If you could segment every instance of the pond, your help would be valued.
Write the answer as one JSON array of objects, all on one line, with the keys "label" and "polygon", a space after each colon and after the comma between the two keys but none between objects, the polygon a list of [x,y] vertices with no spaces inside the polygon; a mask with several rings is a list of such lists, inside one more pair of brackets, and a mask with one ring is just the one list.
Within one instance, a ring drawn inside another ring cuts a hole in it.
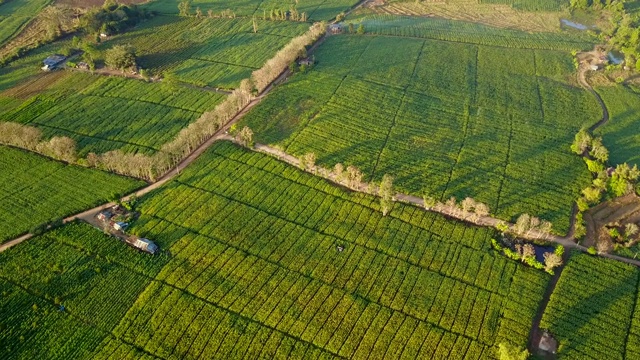
[{"label": "pond", "polygon": [[535,256],[537,261],[543,263],[544,265],[544,253],[551,252],[552,254],[555,250],[555,246],[544,246],[533,244],[533,245],[535,249]]},{"label": "pond", "polygon": [[607,55],[608,58],[611,63],[617,65],[621,64],[624,60],[624,56],[622,53],[615,51],[610,51]]}]

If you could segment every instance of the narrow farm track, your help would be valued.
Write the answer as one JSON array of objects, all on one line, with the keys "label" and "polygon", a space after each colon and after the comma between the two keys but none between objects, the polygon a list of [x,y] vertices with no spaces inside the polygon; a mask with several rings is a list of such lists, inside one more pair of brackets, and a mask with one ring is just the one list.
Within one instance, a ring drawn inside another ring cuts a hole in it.
[{"label": "narrow farm track", "polygon": [[586,80],[586,74],[589,69],[585,66],[580,66],[578,73],[578,81],[582,87],[583,87],[594,96],[596,100],[602,109],[603,114],[601,120],[594,124],[588,129],[592,132],[594,131],[603,125],[608,121],[610,117],[608,109],[605,104],[601,97]]}]

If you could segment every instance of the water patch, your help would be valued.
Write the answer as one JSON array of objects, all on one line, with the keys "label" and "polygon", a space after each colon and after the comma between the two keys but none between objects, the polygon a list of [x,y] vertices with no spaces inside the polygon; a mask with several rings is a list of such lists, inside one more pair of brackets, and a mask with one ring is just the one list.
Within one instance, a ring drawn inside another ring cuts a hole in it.
[{"label": "water patch", "polygon": [[612,51],[607,54],[607,57],[611,63],[617,65],[622,64],[623,60],[624,62],[624,57],[621,53]]},{"label": "water patch", "polygon": [[585,25],[571,21],[567,19],[561,19],[561,23],[566,26],[576,29],[581,30],[588,30],[589,27]]}]

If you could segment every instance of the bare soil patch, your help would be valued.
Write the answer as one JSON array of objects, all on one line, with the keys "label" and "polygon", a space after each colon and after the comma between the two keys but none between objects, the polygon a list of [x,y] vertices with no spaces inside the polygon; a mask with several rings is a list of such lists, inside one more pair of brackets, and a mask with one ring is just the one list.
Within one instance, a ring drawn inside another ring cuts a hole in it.
[{"label": "bare soil patch", "polygon": [[594,246],[603,241],[607,242],[612,240],[606,229],[607,225],[615,224],[619,227],[623,227],[629,223],[640,224],[640,198],[633,193],[601,204],[585,212],[585,219],[587,222],[587,234],[584,242],[584,246]]}]

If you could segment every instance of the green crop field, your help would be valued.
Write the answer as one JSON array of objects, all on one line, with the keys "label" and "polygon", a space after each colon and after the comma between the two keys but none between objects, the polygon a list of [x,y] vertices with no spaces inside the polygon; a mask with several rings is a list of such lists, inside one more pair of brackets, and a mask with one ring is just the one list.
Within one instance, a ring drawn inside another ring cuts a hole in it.
[{"label": "green crop field", "polygon": [[[231,11],[237,16],[248,17],[269,15],[271,10],[288,11],[294,7],[299,13],[306,13],[309,20],[317,21],[328,20],[332,19],[339,13],[347,10],[358,2],[357,0],[267,0],[262,1],[218,0],[196,0],[191,3],[191,10],[194,14],[198,7],[206,14],[209,10],[213,11],[214,15],[218,15],[225,11]],[[178,8],[179,0],[155,0],[146,5],[148,9],[165,14],[178,14]]]},{"label": "green crop field", "polygon": [[139,181],[113,175],[97,170],[91,170],[50,160],[40,156],[7,147],[0,147],[0,206],[0,242],[8,240],[30,230],[33,226],[89,208],[104,202],[113,195],[130,191],[145,184]]},{"label": "green crop field", "polygon": [[103,45],[106,49],[116,44],[132,45],[137,51],[139,65],[156,73],[173,72],[179,80],[201,86],[207,86],[231,89],[236,87],[242,79],[250,77],[252,71],[259,68],[292,38],[305,32],[310,27],[309,23],[285,21],[269,21],[257,20],[257,33],[253,32],[253,20],[249,18],[223,19],[211,19],[181,18],[174,16],[159,16],[143,23],[134,30],[118,36]]},{"label": "green crop field", "polygon": [[558,51],[505,48],[451,42],[391,37],[342,35],[329,38],[316,52],[317,66],[309,73],[296,76],[272,93],[242,120],[256,132],[256,141],[276,145],[293,154],[316,153],[320,164],[331,167],[338,162],[356,165],[371,179],[377,181],[386,173],[395,177],[395,184],[399,190],[418,195],[426,194],[444,200],[454,195],[459,199],[469,196],[488,205],[494,214],[509,220],[522,213],[530,213],[553,222],[556,232],[567,232],[573,202],[590,178],[581,160],[570,153],[569,146],[575,133],[583,126],[595,123],[600,118],[600,110],[594,98],[581,88],[571,84],[574,70],[570,54]]},{"label": "green crop field", "polygon": [[[89,152],[102,153],[110,150],[121,149],[127,151],[153,152],[171,139],[192,121],[224,99],[224,95],[208,91],[182,87],[175,89],[164,86],[160,83],[147,83],[137,80],[115,78],[79,73],[59,73],[40,75],[44,78],[51,77],[56,78],[44,88],[42,82],[29,83],[22,89],[14,89],[7,98],[20,100],[26,92],[27,96],[19,106],[7,110],[2,116],[3,120],[32,125],[42,129],[45,137],[58,136],[69,136],[76,140],[81,155],[85,155]],[[30,97],[28,95],[33,87],[38,87],[37,95]]]},{"label": "green crop field", "polygon": [[[142,354],[163,358],[280,358],[386,357],[474,359],[495,357],[495,344],[508,341],[524,347],[535,312],[549,278],[545,273],[525,267],[492,252],[488,243],[494,230],[467,226],[417,208],[397,204],[388,216],[382,217],[375,197],[351,193],[269,157],[225,142],[214,145],[177,179],[141,199],[139,209],[143,214],[130,231],[149,237],[159,244],[164,253],[151,258],[82,224],[71,224],[0,254],[0,276],[3,288],[2,307],[15,309],[3,325],[0,343],[6,353],[18,358],[44,351],[40,346],[52,341],[52,324],[83,324],[54,347],[61,358],[70,354],[75,358],[136,358]],[[66,306],[65,313],[55,311],[55,301]],[[67,344],[86,339],[74,349]]]},{"label": "green crop field", "polygon": [[472,22],[460,21],[438,18],[425,18],[407,16],[385,15],[376,14],[357,16],[349,19],[346,23],[352,23],[356,29],[362,23],[367,33],[382,35],[423,38],[514,48],[561,50],[567,51],[589,49],[593,47],[594,41],[587,33],[549,32],[527,32],[523,31],[497,28]]},{"label": "green crop field", "polygon": [[7,0],[0,3],[0,48],[9,40],[18,34],[43,8],[51,3],[51,0]]},{"label": "green crop field", "polygon": [[515,8],[520,10],[531,11],[557,11],[565,8],[569,6],[570,0],[478,0],[479,3],[502,4],[510,5]]},{"label": "green crop field", "polygon": [[603,137],[603,141],[609,150],[610,154],[610,162],[613,164],[620,164],[626,162],[630,164],[635,164],[640,166],[640,88],[616,86],[609,87],[601,87],[596,90],[602,97],[610,113],[610,119],[605,125],[598,129],[596,133]]},{"label": "green crop field", "polygon": [[581,359],[634,359],[640,357],[640,348],[637,343],[640,338],[640,309],[638,305],[637,289],[639,276],[638,268],[618,262],[597,258],[582,254],[573,254],[566,267],[563,271],[542,319],[541,328],[550,330],[559,343],[558,353],[562,358]]}]

